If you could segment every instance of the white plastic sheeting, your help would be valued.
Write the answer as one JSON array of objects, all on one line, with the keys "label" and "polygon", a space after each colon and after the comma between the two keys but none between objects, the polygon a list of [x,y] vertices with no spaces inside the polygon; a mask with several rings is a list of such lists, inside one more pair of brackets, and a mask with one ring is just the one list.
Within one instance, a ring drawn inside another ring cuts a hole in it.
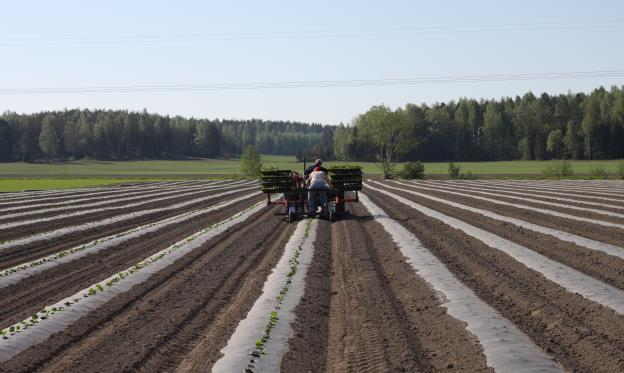
[{"label": "white plastic sheeting", "polygon": [[611,286],[584,274],[572,268],[541,255],[525,247],[462,221],[431,209],[390,192],[367,185],[371,189],[387,195],[408,206],[428,216],[438,220],[475,238],[492,248],[496,249],[506,254],[527,267],[541,274],[547,279],[573,293],[577,293],[587,299],[612,309],[618,313],[624,315],[624,291]]},{"label": "white plastic sheeting", "polygon": [[[537,207],[520,204],[503,201],[486,197],[476,196],[473,194],[463,193],[450,190],[441,190],[442,192],[471,198],[484,201],[490,202],[501,205],[509,206],[517,208],[541,213],[554,216],[600,225],[615,228],[624,229],[624,224],[620,224],[596,219],[587,218],[546,209],[538,208]],[[408,186],[415,188],[434,191],[439,191],[443,188],[435,187],[428,187],[417,185],[412,183]]]},{"label": "white plastic sheeting", "polygon": [[624,248],[579,236],[574,234],[542,226],[522,220],[513,218],[498,214],[493,212],[454,202],[448,200],[407,189],[397,188],[385,185],[388,189],[398,190],[424,198],[468,211],[477,213],[495,220],[502,221],[540,233],[549,235],[561,240],[573,243],[580,246],[593,250],[600,251],[616,257],[624,259]]},{"label": "white plastic sheeting", "polygon": [[120,244],[127,241],[147,234],[151,232],[155,232],[167,226],[184,222],[212,211],[216,211],[225,207],[252,197],[256,196],[258,193],[251,193],[240,197],[228,200],[210,207],[188,212],[148,224],[120,233],[100,238],[90,242],[70,249],[28,262],[6,269],[0,271],[0,289],[16,283],[26,278],[64,263],[70,262],[80,258]]},{"label": "white plastic sheeting", "polygon": [[301,221],[285,247],[284,253],[264,284],[262,293],[253,306],[244,320],[240,322],[227,344],[221,351],[225,355],[216,362],[212,369],[214,373],[244,372],[250,362],[250,355],[255,349],[255,341],[262,337],[269,316],[275,307],[276,297],[284,285],[290,268],[289,262],[298,246],[302,247],[296,274],[292,277],[292,282],[279,310],[279,321],[271,331],[270,337],[263,347],[268,354],[255,358],[253,372],[276,372],[280,370],[281,360],[286,351],[288,339],[293,335],[292,323],[295,318],[294,310],[304,293],[306,275],[314,253],[314,245],[318,221],[313,220],[308,237],[304,238],[306,221]]},{"label": "white plastic sheeting", "polygon": [[523,333],[510,322],[477,297],[472,290],[464,285],[410,232],[388,216],[364,194],[360,194],[360,201],[391,236],[418,275],[431,285],[441,298],[442,306],[447,308],[448,314],[466,323],[466,329],[476,336],[483,348],[487,364],[498,372],[563,372],[562,368],[549,356],[537,346]]},{"label": "white plastic sheeting", "polygon": [[[231,227],[245,221],[254,214],[266,207],[266,202],[261,202],[242,212],[237,214],[214,226],[201,231],[151,256],[150,258],[158,258],[163,252],[165,255],[137,271],[127,275],[111,287],[105,286],[107,282],[117,275],[90,286],[46,308],[55,307],[64,307],[64,311],[48,315],[47,319],[41,320],[35,325],[21,331],[7,339],[0,339],[0,362],[7,361],[12,357],[28,348],[44,341],[51,335],[62,330],[89,312],[94,310],[117,295],[130,290],[133,286],[145,282],[154,274],[172,264],[177,260],[192,251],[200,247],[211,239],[224,232]],[[90,296],[89,290],[98,285],[104,289]],[[66,302],[74,303],[70,306],[66,306]],[[81,299],[76,303],[74,299]],[[175,250],[170,250],[177,246]]]},{"label": "white plastic sheeting", "polygon": [[108,218],[93,222],[89,222],[74,226],[66,227],[50,231],[36,234],[0,243],[0,251],[13,247],[21,246],[64,236],[65,235],[105,226],[119,222],[131,220],[141,216],[178,209],[198,203],[224,196],[254,189],[258,190],[256,186],[245,188],[241,188],[233,191],[229,191],[178,203],[177,204],[161,208],[157,208],[148,210],[143,210]]}]

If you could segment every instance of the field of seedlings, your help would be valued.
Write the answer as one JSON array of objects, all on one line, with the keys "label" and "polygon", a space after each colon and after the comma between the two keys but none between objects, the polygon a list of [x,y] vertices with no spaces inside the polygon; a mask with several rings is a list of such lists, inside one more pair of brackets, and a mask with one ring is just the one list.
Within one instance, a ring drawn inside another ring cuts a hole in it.
[{"label": "field of seedlings", "polygon": [[356,203],[348,203],[346,216],[333,223],[320,219],[307,219],[288,224],[280,206],[268,206],[257,182],[240,180],[150,182],[93,188],[0,194],[0,372],[117,372],[122,371],[213,372],[384,372],[388,371],[525,372],[624,372],[624,181],[462,180],[366,181]]}]

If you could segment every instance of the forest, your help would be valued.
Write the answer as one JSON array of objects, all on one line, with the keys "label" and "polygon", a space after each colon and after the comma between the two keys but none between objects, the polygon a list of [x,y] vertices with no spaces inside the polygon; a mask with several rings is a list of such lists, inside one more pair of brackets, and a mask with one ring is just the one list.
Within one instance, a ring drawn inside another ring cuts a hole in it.
[{"label": "forest", "polygon": [[543,94],[537,96],[530,92],[520,96],[490,100],[465,98],[444,103],[426,104],[410,104],[395,110],[383,105],[373,107],[347,124],[329,125],[294,122],[255,120],[214,120],[164,116],[146,112],[76,109],[25,114],[6,112],[0,116],[0,161],[24,161],[78,159],[163,159],[185,157],[238,157],[247,145],[252,144],[263,154],[295,155],[299,160],[305,156],[352,161],[368,161],[388,159],[392,161],[418,160],[425,161],[467,161],[573,159],[624,159],[624,87],[613,87],[608,90],[601,86],[589,94],[575,93],[556,95]]}]

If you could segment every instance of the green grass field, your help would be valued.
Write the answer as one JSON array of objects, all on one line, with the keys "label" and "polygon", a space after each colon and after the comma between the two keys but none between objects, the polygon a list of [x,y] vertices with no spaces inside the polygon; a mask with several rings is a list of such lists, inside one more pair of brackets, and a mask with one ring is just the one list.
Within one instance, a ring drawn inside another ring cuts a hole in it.
[{"label": "green grass field", "polygon": [[[240,159],[194,159],[190,160],[105,161],[93,161],[89,160],[59,163],[0,163],[0,191],[11,191],[29,189],[49,189],[81,187],[147,180],[161,180],[165,178],[219,178],[240,176]],[[541,177],[543,169],[550,163],[555,161],[504,161],[500,162],[458,162],[463,172],[470,171],[473,175],[493,177]],[[607,172],[614,174],[620,161],[570,161],[575,175],[580,176],[589,174],[592,167],[602,165]],[[295,170],[303,170],[303,164],[290,156],[263,155],[263,165]],[[438,162],[436,163],[425,163],[425,174],[434,177],[447,175],[448,162]],[[369,176],[381,174],[380,169],[372,162],[357,162]],[[341,164],[346,162],[327,162],[326,165]]]}]

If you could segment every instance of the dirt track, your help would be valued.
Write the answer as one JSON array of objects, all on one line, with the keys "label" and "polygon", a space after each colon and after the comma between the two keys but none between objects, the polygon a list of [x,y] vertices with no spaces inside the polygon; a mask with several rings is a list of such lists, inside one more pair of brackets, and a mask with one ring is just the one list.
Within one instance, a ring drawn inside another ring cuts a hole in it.
[{"label": "dirt track", "polygon": [[[303,297],[295,310],[293,332],[281,362],[281,372],[492,371],[484,347],[463,321],[449,315],[443,294],[433,290],[425,276],[410,265],[388,231],[360,204],[349,204],[349,215],[334,223],[319,221],[313,260],[306,277]],[[34,371],[103,372],[131,371],[207,371],[214,365],[240,321],[245,318],[262,291],[264,282],[279,259],[296,226],[273,214],[279,209],[266,207],[245,221],[227,230],[131,289],[120,294],[47,339],[0,364],[0,372]],[[464,286],[528,337],[529,341],[569,372],[624,372],[624,315],[573,292],[502,251],[426,213],[425,207],[483,229],[618,289],[624,290],[624,259],[444,203],[406,192],[410,190],[618,246],[624,250],[623,230],[450,194],[443,190],[427,190],[387,182],[371,186],[410,200],[402,202],[370,187],[363,192],[398,224],[415,236]],[[260,195],[179,224],[175,224],[34,275],[0,291],[0,327],[28,318],[35,311],[124,269],[207,226],[223,220],[263,199]],[[17,250],[0,252],[0,261],[4,267],[100,237],[182,212],[174,211],[79,234]],[[187,211],[216,204],[236,194],[181,209]],[[562,207],[558,211],[577,216],[594,216]],[[409,201],[422,205],[420,209],[408,206]],[[513,197],[489,197],[511,202]],[[459,185],[455,190],[470,194]]]},{"label": "dirt track", "polygon": [[[321,231],[328,231],[325,238],[317,242],[317,277],[332,279],[323,286],[307,285],[305,300],[298,309],[298,322],[295,326],[295,337],[290,343],[291,350],[284,360],[282,367],[284,371],[304,371],[314,367],[314,371],[354,372],[371,371],[488,371],[477,341],[464,329],[463,324],[447,315],[433,292],[423,280],[417,277],[381,226],[370,219],[362,206],[352,206],[353,218],[320,227]],[[327,330],[327,337],[322,340],[316,338],[316,329]],[[320,307],[329,317],[322,317],[320,323],[315,316]],[[323,294],[328,285],[331,290],[329,298]],[[306,354],[310,346],[316,352]]]}]

